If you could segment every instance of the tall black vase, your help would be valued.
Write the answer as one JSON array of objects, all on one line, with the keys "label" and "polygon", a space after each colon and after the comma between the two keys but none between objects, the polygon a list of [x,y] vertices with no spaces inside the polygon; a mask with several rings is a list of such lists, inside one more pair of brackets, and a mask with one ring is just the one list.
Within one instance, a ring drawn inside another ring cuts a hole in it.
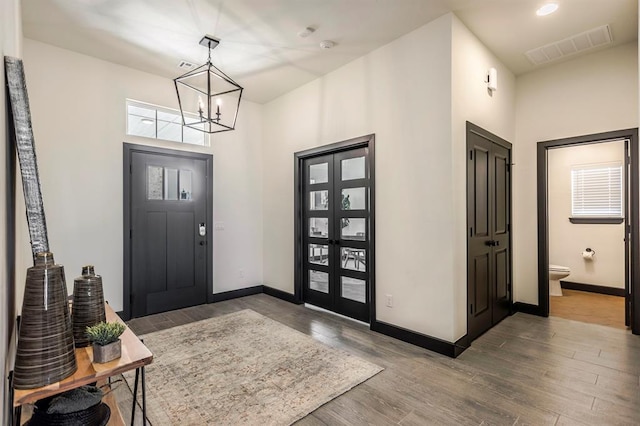
[{"label": "tall black vase", "polygon": [[102,280],[101,276],[95,274],[93,265],[87,265],[82,268],[82,275],[74,280],[74,285],[72,311],[73,334],[76,348],[89,346],[90,343],[86,335],[86,327],[95,325],[106,320],[103,291]]},{"label": "tall black vase", "polygon": [[77,369],[71,321],[63,266],[55,264],[52,252],[38,252],[35,257],[35,263],[33,267],[28,268],[22,308],[22,312],[14,371],[14,385],[16,389],[31,389],[55,383],[73,374]]}]

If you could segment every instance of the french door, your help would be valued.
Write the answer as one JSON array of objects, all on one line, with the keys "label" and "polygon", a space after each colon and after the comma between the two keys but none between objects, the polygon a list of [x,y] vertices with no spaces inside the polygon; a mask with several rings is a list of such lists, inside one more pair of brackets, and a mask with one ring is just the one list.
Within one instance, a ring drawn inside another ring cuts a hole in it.
[{"label": "french door", "polygon": [[366,322],[370,320],[369,306],[371,297],[370,284],[370,171],[368,159],[368,148],[357,148],[350,150],[308,158],[303,161],[302,180],[302,230],[303,298],[305,302]]}]

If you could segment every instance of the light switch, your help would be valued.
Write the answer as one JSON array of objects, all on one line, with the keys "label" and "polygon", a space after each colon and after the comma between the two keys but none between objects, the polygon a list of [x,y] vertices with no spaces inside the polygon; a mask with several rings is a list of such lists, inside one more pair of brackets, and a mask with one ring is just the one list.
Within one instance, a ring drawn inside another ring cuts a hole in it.
[{"label": "light switch", "polygon": [[214,225],[214,229],[217,230],[224,230],[225,228],[224,222],[215,222]]}]

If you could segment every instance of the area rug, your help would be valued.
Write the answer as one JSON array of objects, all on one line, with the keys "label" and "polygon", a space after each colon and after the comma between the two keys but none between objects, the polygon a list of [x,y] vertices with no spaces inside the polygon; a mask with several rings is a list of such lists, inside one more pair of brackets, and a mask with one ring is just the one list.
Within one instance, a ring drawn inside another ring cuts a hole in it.
[{"label": "area rug", "polygon": [[[298,420],[322,405],[381,371],[381,367],[345,352],[325,345],[302,333],[250,310],[243,310],[238,312],[160,331],[141,336],[155,357],[153,363],[146,368],[147,411],[151,425],[288,425]],[[133,375],[129,374],[125,377],[132,388]]]}]

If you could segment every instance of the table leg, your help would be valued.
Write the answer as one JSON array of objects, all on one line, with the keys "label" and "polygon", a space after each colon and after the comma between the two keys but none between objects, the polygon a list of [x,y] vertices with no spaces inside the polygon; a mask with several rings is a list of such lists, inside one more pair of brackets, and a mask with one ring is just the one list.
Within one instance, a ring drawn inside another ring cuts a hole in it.
[{"label": "table leg", "polygon": [[147,420],[146,411],[146,395],[145,374],[145,366],[141,367],[142,373],[141,371],[142,379],[142,409],[143,421],[143,425],[146,425],[146,418]]},{"label": "table leg", "polygon": [[15,407],[13,415],[13,425],[18,426],[20,425],[21,419],[21,415],[22,407],[20,406],[16,407]]},{"label": "table leg", "polygon": [[137,394],[139,375],[139,370],[141,369],[137,368],[135,374],[134,384],[133,397],[133,401],[131,417],[131,426],[134,426],[136,408],[137,398]]},{"label": "table leg", "polygon": [[[15,426],[20,425],[21,415],[21,406],[13,408],[10,418],[10,425]],[[13,406],[14,400],[13,374],[13,371],[10,371],[8,376],[9,394],[9,399],[11,406]]]}]

